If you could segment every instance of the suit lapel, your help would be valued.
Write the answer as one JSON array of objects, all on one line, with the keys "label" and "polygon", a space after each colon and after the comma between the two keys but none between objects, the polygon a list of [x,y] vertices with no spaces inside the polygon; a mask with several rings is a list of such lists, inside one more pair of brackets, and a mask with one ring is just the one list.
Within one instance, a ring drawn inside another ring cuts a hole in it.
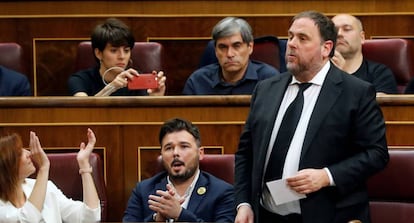
[{"label": "suit lapel", "polygon": [[301,154],[301,160],[309,148],[310,145],[318,130],[328,114],[332,107],[343,90],[340,84],[342,82],[341,71],[337,68],[331,64],[331,67],[322,86],[318,99],[313,110],[307,130]]},{"label": "suit lapel", "polygon": [[193,213],[197,213],[197,210],[199,206],[203,199],[205,199],[207,193],[210,188],[207,186],[209,186],[209,182],[202,172],[200,170],[200,173],[198,181],[196,183],[190,198],[187,209]]},{"label": "suit lapel", "polygon": [[168,182],[167,183],[166,175],[164,175],[164,176],[161,180],[161,181],[155,184],[154,189],[154,195],[156,190],[161,190],[166,191],[166,186]]},{"label": "suit lapel", "polygon": [[[263,92],[268,95],[263,96],[266,98],[261,106],[265,106],[265,107],[269,108],[268,112],[262,113],[264,120],[270,120],[267,124],[265,129],[263,129],[263,134],[266,134],[266,136],[262,138],[266,141],[262,142],[263,147],[259,151],[259,161],[264,167],[259,169],[264,172],[265,158],[266,160],[267,149],[269,146],[271,136],[278,111],[288,85],[292,79],[292,75],[289,73],[284,73],[280,78],[276,79],[270,83],[271,87],[264,89],[268,92]],[[272,85],[279,85],[276,87],[272,87]],[[272,88],[272,91],[268,90]]]}]

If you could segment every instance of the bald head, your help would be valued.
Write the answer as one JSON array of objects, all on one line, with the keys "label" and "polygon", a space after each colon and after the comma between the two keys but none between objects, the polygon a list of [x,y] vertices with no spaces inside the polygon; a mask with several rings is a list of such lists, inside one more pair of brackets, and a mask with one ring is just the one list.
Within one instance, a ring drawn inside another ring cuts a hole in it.
[{"label": "bald head", "polygon": [[336,49],[345,59],[351,59],[356,56],[362,54],[362,45],[365,39],[365,35],[362,24],[360,20],[354,16],[347,14],[340,14],[333,17],[332,20],[336,27],[338,31],[338,35]]},{"label": "bald head", "polygon": [[348,14],[338,14],[332,18],[332,20],[335,24],[335,25],[340,22],[345,22],[349,24],[354,24],[358,31],[363,31],[363,26],[361,20],[356,17],[352,15]]}]

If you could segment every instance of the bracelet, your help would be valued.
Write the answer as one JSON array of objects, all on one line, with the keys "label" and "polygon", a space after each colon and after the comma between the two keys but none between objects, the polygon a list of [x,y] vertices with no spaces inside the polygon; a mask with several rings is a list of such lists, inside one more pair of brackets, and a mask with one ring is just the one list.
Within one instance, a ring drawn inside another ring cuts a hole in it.
[{"label": "bracelet", "polygon": [[111,67],[106,70],[105,71],[102,76],[102,80],[105,86],[109,84],[105,81],[105,77],[108,72],[115,69],[121,69],[121,72],[125,70],[121,67],[113,66],[115,67]]},{"label": "bracelet", "polygon": [[93,170],[91,166],[88,167],[90,168],[80,168],[79,170],[79,174],[82,175],[84,173],[92,173],[92,169]]},{"label": "bracelet", "polygon": [[102,96],[108,96],[110,95],[117,90],[115,86],[111,83],[107,85],[103,88],[103,91]]}]

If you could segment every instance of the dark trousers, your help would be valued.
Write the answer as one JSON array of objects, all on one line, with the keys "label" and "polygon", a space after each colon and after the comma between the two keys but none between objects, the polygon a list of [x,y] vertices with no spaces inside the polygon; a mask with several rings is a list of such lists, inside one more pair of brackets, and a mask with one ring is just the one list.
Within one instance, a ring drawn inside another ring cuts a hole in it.
[{"label": "dark trousers", "polygon": [[268,211],[260,205],[259,216],[259,222],[262,223],[302,223],[302,216],[299,214],[291,214],[283,216],[278,214],[273,213]]}]

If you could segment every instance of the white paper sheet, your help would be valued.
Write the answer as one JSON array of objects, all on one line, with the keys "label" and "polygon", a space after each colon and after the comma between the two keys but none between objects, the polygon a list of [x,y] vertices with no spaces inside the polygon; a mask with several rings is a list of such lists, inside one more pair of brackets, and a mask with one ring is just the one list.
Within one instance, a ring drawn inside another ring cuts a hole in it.
[{"label": "white paper sheet", "polygon": [[276,205],[278,205],[297,200],[304,198],[306,198],[306,195],[297,193],[288,186],[286,182],[286,179],[278,179],[280,180],[271,181],[266,183],[267,186]]}]

